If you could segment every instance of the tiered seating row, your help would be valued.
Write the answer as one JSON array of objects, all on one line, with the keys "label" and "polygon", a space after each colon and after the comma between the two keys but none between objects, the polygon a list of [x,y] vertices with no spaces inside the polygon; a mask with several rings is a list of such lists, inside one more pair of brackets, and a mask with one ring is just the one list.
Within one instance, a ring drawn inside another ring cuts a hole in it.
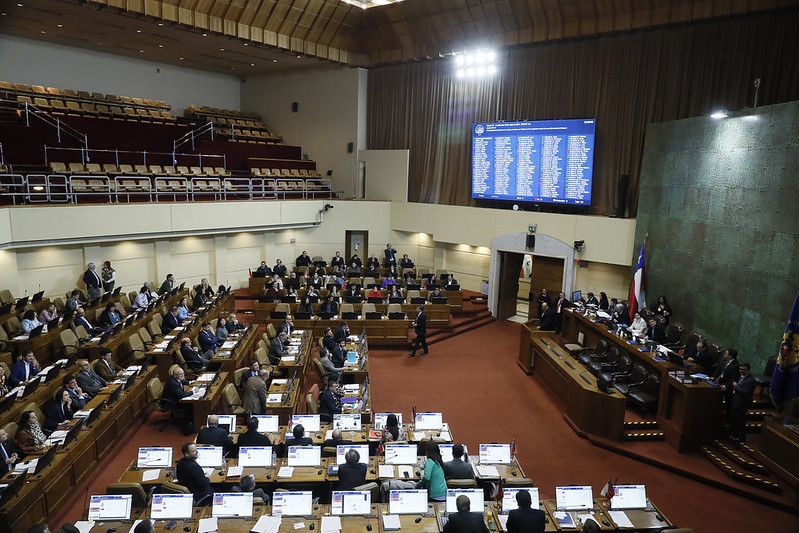
[{"label": "tiered seating row", "polygon": [[121,96],[96,92],[78,91],[48,87],[46,89],[42,86],[36,85],[29,86],[25,84],[0,81],[0,91],[13,95],[43,98],[54,98],[64,101],[84,102],[98,104],[117,105],[123,107],[130,107],[135,109],[154,110],[160,111],[164,110],[169,111],[172,107],[163,101],[157,101],[135,97]]},{"label": "tiered seating row", "polygon": [[100,104],[85,101],[65,100],[58,98],[31,97],[26,95],[17,95],[18,103],[33,106],[39,110],[48,112],[55,115],[83,116],[103,118],[111,118],[119,120],[127,120],[143,122],[176,122],[177,118],[168,111],[155,109],[147,109],[139,107]]},{"label": "tiered seating row", "polygon": [[292,169],[284,168],[280,169],[272,168],[251,168],[253,177],[270,177],[299,178],[303,179],[310,178],[320,178],[323,176],[317,170],[290,168]]},{"label": "tiered seating row", "polygon": [[233,118],[252,119],[261,124],[261,118],[257,113],[232,110],[205,106],[191,105],[185,112],[185,116],[188,118],[194,118],[195,116],[227,118]]}]

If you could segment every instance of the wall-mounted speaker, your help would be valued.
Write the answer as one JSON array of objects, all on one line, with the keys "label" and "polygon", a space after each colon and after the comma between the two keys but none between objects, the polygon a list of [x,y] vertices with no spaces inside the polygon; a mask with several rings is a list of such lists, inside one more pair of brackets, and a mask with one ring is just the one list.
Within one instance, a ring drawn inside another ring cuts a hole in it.
[{"label": "wall-mounted speaker", "polygon": [[292,105],[292,112],[298,112],[299,105],[298,102],[293,102]]},{"label": "wall-mounted speaker", "polygon": [[349,153],[353,153],[354,149],[354,144],[353,142],[349,142],[347,145],[347,152]]},{"label": "wall-mounted speaker", "polygon": [[530,250],[534,249],[535,245],[535,241],[536,235],[534,234],[528,234],[526,237],[526,247],[529,251]]}]

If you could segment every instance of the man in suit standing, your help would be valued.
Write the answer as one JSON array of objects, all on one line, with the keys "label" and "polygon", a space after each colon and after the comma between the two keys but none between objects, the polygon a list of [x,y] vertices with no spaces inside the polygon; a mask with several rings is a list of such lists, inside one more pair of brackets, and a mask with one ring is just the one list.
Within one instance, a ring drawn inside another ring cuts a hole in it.
[{"label": "man in suit standing", "polygon": [[443,529],[443,533],[490,533],[484,522],[482,513],[474,513],[470,512],[470,501],[468,496],[462,494],[457,497],[456,502],[457,513],[452,513]]},{"label": "man in suit standing", "polygon": [[557,326],[557,319],[554,310],[545,302],[541,302],[541,308],[539,329],[545,331],[554,331]]},{"label": "man in suit standing", "polygon": [[177,463],[175,473],[178,482],[187,487],[194,496],[195,502],[199,501],[213,493],[209,479],[206,477],[202,468],[196,461],[199,455],[196,445],[193,442],[184,444],[182,448],[183,457]]},{"label": "man in suit standing", "polygon": [[33,352],[29,350],[22,355],[12,366],[11,373],[8,380],[10,388],[14,388],[20,385],[27,385],[32,378],[38,374],[39,370],[36,364]]},{"label": "man in suit standing", "polygon": [[558,335],[561,332],[563,315],[564,310],[570,306],[570,302],[565,298],[565,294],[560,291],[557,300],[553,303],[556,319],[556,326],[555,331]]},{"label": "man in suit standing", "polygon": [[88,263],[87,268],[83,276],[83,281],[87,288],[89,299],[91,300],[101,297],[101,292],[102,280],[95,270],[95,263]]},{"label": "man in suit standing", "polygon": [[0,465],[0,478],[15,468],[15,465],[19,459],[19,454],[13,442],[8,439],[8,435],[5,429],[0,429],[0,460],[3,461]]},{"label": "man in suit standing", "polygon": [[360,455],[358,451],[354,449],[350,449],[345,454],[345,463],[341,465],[338,470],[338,478],[339,478],[337,490],[348,491],[352,490],[356,487],[364,484],[367,470],[367,465],[360,462]]},{"label": "man in suit standing", "polygon": [[173,290],[174,286],[174,277],[172,273],[167,274],[166,278],[160,287],[159,294],[165,294],[169,293]]},{"label": "man in suit standing", "polygon": [[739,364],[740,379],[731,383],[732,393],[730,412],[731,437],[738,442],[744,442],[746,437],[746,415],[753,402],[753,396],[756,385],[756,381],[751,374],[751,368],[749,363],[745,362]]},{"label": "man in suit standing", "polygon": [[715,382],[719,384],[721,389],[725,394],[725,399],[728,419],[730,418],[733,393],[733,383],[737,382],[740,376],[739,365],[737,358],[737,349],[731,348],[724,351],[723,356],[716,367],[712,377]]},{"label": "man in suit standing", "polygon": [[516,493],[516,499],[519,508],[509,512],[507,524],[507,533],[544,533],[546,524],[545,512],[539,509],[531,509],[531,497],[529,491],[523,490]]},{"label": "man in suit standing", "polygon": [[214,414],[208,417],[207,427],[203,428],[198,432],[196,440],[198,444],[210,445],[223,447],[224,453],[235,455],[235,445],[229,433],[223,428],[219,428],[219,419],[218,415]]},{"label": "man in suit standing", "polygon": [[90,367],[90,362],[86,359],[82,359],[78,361],[79,371],[76,377],[77,383],[80,388],[92,398],[101,390],[106,388],[107,384],[106,380],[102,378]]},{"label": "man in suit standing", "polygon": [[424,312],[424,305],[418,305],[418,313],[416,318],[412,324],[416,337],[412,344],[412,348],[408,355],[411,357],[415,357],[416,352],[421,345],[424,355],[429,353],[426,337],[426,315]]},{"label": "man in suit standing", "polygon": [[266,414],[266,402],[270,372],[265,369],[260,369],[257,376],[251,376],[246,383],[242,395],[242,406],[244,410],[251,414]]},{"label": "man in suit standing", "polygon": [[396,258],[397,250],[392,247],[391,243],[387,243],[386,248],[384,251],[384,267],[388,268],[389,266],[394,265],[396,266]]},{"label": "man in suit standing", "polygon": [[258,377],[260,369],[260,364],[256,359],[251,359],[248,365],[248,369],[244,371],[240,380],[237,387],[240,393],[243,393],[246,384],[250,377]]},{"label": "man in suit standing", "polygon": [[446,479],[474,479],[475,477],[474,471],[471,465],[462,459],[464,452],[463,444],[457,443],[452,446],[452,460],[444,463],[444,471]]}]

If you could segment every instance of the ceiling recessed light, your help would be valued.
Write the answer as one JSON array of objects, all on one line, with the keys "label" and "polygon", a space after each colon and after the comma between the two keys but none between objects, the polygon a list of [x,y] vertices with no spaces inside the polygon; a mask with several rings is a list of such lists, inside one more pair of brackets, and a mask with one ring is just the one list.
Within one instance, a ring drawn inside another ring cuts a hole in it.
[{"label": "ceiling recessed light", "polygon": [[206,33],[202,33],[203,38],[204,37],[206,37],[209,35]]},{"label": "ceiling recessed light", "polygon": [[277,59],[273,59],[272,61],[273,63],[277,63],[278,61]]},{"label": "ceiling recessed light", "polygon": [[61,24],[57,24],[58,29],[59,28],[63,28],[63,25]]},{"label": "ceiling recessed light", "polygon": [[181,61],[185,59],[182,57],[180,57],[179,60],[181,60]]},{"label": "ceiling recessed light", "polygon": [[162,27],[165,25],[162,23],[158,23],[159,28],[160,27]]},{"label": "ceiling recessed light", "polygon": [[136,32],[138,33],[142,33],[142,30],[141,29],[137,29]]},{"label": "ceiling recessed light", "polygon": [[225,49],[224,48],[220,48],[220,51],[225,51]]},{"label": "ceiling recessed light", "polygon": [[17,7],[23,7],[23,4],[21,3],[17,3]]},{"label": "ceiling recessed light", "polygon": [[145,53],[143,52],[145,51],[140,49],[139,52],[141,53]]},{"label": "ceiling recessed light", "polygon": [[43,30],[41,30],[41,34],[45,34],[47,33]]},{"label": "ceiling recessed light", "polygon": [[299,60],[302,56],[298,54],[298,55],[296,56]]},{"label": "ceiling recessed light", "polygon": [[254,67],[255,65],[255,63],[251,63],[250,66]]},{"label": "ceiling recessed light", "polygon": [[230,70],[235,70],[235,67],[230,67]]},{"label": "ceiling recessed light", "polygon": [[159,49],[160,48],[163,48],[163,44],[158,44]]},{"label": "ceiling recessed light", "polygon": [[248,43],[244,42],[246,43],[243,43],[244,46],[248,46]]}]

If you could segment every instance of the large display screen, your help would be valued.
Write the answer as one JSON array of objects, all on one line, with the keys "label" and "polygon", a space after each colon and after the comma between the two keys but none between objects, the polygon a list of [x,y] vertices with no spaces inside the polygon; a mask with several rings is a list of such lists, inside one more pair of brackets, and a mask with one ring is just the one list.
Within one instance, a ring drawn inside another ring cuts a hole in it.
[{"label": "large display screen", "polygon": [[571,119],[566,120],[528,121],[473,124],[472,139],[472,198],[578,205],[590,206],[593,173],[595,126],[595,119]]}]

